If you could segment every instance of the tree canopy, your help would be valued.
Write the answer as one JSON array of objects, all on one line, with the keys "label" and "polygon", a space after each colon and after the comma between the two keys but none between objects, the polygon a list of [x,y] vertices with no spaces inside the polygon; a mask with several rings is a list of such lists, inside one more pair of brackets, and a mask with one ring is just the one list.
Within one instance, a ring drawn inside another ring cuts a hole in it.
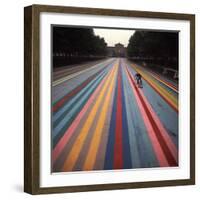
[{"label": "tree canopy", "polygon": [[139,57],[143,59],[150,60],[166,60],[164,61],[174,60],[174,63],[177,62],[178,54],[178,33],[172,32],[165,32],[145,31],[137,31],[129,38],[129,43],[127,47],[127,52],[129,57]]},{"label": "tree canopy", "polygon": [[89,28],[85,28],[67,27],[53,27],[53,52],[56,53],[64,53],[68,55],[74,55],[78,56],[78,55],[82,56],[93,55],[102,55],[100,56],[106,55],[107,51],[107,45],[104,39],[100,37],[95,35],[93,29]]}]

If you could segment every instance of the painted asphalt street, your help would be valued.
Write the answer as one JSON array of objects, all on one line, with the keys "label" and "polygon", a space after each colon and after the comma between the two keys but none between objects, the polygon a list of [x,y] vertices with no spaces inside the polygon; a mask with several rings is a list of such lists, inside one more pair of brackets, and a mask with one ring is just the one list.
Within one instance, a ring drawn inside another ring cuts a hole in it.
[{"label": "painted asphalt street", "polygon": [[[84,69],[78,68],[78,71],[53,81],[52,97],[52,172],[58,172],[88,170],[125,169],[136,168],[159,167],[178,166],[178,88],[176,84],[147,69],[130,62],[124,58],[111,58]],[[134,76],[137,71],[142,75],[143,88],[138,88],[135,82]]]}]

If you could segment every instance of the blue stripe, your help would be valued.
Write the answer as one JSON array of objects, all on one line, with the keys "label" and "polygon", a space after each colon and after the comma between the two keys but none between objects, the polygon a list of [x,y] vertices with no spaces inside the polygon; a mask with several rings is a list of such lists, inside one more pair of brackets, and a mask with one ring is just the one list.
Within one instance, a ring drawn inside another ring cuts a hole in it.
[{"label": "blue stripe", "polygon": [[106,73],[99,78],[85,94],[80,100],[79,98],[79,102],[76,103],[69,111],[59,123],[58,126],[56,126],[53,130],[53,134],[52,132],[53,138],[53,143],[54,147],[55,145],[61,136],[63,135],[67,128],[72,122],[75,118],[76,116],[80,111],[93,92],[102,80],[105,77]]},{"label": "blue stripe", "polygon": [[117,102],[117,84],[115,84],[114,95],[112,110],[110,125],[108,134],[108,140],[106,150],[105,159],[104,168],[105,170],[109,170],[113,169],[114,156],[114,152],[115,136],[116,119]]},{"label": "blue stripe", "polygon": [[121,69],[122,67],[120,66],[120,71],[122,78],[121,84],[122,100],[122,121],[123,133],[122,137],[123,147],[123,168],[128,169],[128,168],[132,168],[131,158],[130,153],[130,149],[129,136],[128,132],[127,117],[126,113],[127,113],[125,101],[124,92],[124,88],[123,88],[124,86],[123,81],[124,77],[122,75],[122,69]]},{"label": "blue stripe", "polygon": [[[128,117],[131,134],[133,139],[130,144],[132,149],[133,147],[138,153],[138,155],[134,153],[134,155],[132,155],[133,168],[138,168],[138,167],[142,168],[147,167],[158,167],[159,165],[152,146],[151,141],[148,134],[142,117],[133,92],[129,82],[127,81],[127,96],[129,103],[129,109],[126,110],[130,113],[131,117]],[[138,161],[138,157],[139,155],[139,159]]]},{"label": "blue stripe", "polygon": [[127,113],[126,114],[128,129],[129,138],[131,159],[133,168],[137,168],[140,167],[140,157],[138,148],[136,135],[135,132],[135,125],[134,127],[135,121],[135,114],[133,113],[137,112],[136,107],[136,105],[134,100],[132,97],[133,94],[131,90],[132,90],[127,79],[126,74],[123,69],[122,77],[123,75],[124,79],[123,77],[124,83],[124,98],[126,105],[127,110],[126,108]]},{"label": "blue stripe", "polygon": [[104,75],[107,70],[104,70],[98,75],[88,84],[78,93],[68,101],[62,106],[62,110],[61,108],[58,112],[54,113],[53,118],[54,127],[55,127],[63,116],[63,114],[67,113],[74,105],[76,103],[80,100],[81,97],[85,95],[89,88]]},{"label": "blue stripe", "polygon": [[[147,82],[143,80],[143,88],[142,90],[145,96],[155,112],[164,126],[166,128],[169,135],[176,146],[178,146],[178,122],[179,118],[178,117],[178,113],[159,95],[158,94]],[[130,67],[129,68],[133,75],[136,72]]]},{"label": "blue stripe", "polygon": [[[98,69],[93,69],[89,71],[96,71],[90,74],[88,71],[87,73],[86,71],[87,75],[89,74],[91,75],[84,77],[78,78],[78,79],[77,81],[77,77],[73,78],[73,80],[70,80],[70,86],[71,86],[73,87],[69,89],[69,88],[64,87],[64,90],[62,85],[54,86],[54,91],[56,91],[56,93],[63,93],[63,95],[55,100],[54,100],[52,104],[54,105],[64,97],[77,87],[81,85],[84,82],[90,77],[96,74],[98,75],[98,74],[102,69],[102,71],[112,66],[113,61],[108,63],[105,66],[101,65],[99,65]],[[59,88],[55,88],[57,87],[59,86]],[[78,86],[77,84],[78,82]],[[69,87],[69,84],[68,85]]]}]

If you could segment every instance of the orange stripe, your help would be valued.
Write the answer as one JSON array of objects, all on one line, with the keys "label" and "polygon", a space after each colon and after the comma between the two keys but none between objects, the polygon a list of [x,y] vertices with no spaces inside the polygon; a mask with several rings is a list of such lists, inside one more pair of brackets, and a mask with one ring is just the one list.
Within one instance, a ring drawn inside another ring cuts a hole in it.
[{"label": "orange stripe", "polygon": [[115,66],[112,70],[112,71],[105,83],[99,95],[99,97],[95,103],[83,127],[80,132],[80,133],[75,142],[69,154],[64,163],[63,167],[63,171],[71,171],[73,168],[77,160],[83,145],[89,130],[92,124],[93,120],[94,119],[100,104],[103,99],[105,92],[106,94],[107,89],[109,86],[111,81],[112,81],[114,73],[116,70]]},{"label": "orange stripe", "polygon": [[[142,91],[138,90],[138,88],[134,85],[135,87],[135,94],[138,95],[141,102],[149,120],[152,126],[160,144],[167,159],[169,164],[172,166],[177,166],[177,155],[178,157],[177,149],[171,140],[167,132],[164,128],[162,124],[151,107],[146,98],[143,94]],[[134,84],[134,82],[130,72],[128,72],[129,75],[131,79],[132,84]]]}]

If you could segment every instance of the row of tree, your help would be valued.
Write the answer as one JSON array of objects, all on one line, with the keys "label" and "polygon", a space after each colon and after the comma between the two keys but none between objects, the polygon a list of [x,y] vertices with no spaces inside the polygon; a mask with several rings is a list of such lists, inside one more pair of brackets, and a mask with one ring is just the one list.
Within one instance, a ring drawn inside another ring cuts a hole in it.
[{"label": "row of tree", "polygon": [[90,60],[94,58],[106,56],[107,52],[107,45],[104,39],[100,37],[95,35],[93,29],[89,28],[64,27],[53,27],[53,44],[54,66],[56,66],[64,64],[68,64],[85,60]]},{"label": "row of tree", "polygon": [[178,33],[172,32],[166,32],[144,31],[137,31],[129,38],[129,43],[127,47],[127,51],[128,57],[132,58],[136,60],[139,60],[151,63],[164,65],[169,66],[169,65],[173,68],[177,68],[178,66]]}]

